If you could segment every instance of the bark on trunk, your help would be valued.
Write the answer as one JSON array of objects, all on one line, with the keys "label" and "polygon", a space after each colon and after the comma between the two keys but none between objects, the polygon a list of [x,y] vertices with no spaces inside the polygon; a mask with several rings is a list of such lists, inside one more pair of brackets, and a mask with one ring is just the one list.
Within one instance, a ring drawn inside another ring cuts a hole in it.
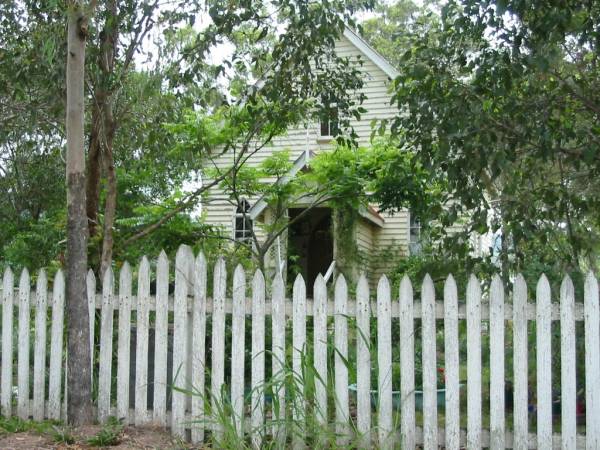
[{"label": "bark on trunk", "polygon": [[107,188],[104,215],[104,220],[103,239],[101,261],[101,271],[102,277],[111,263],[112,259],[114,243],[113,232],[116,215],[117,195],[117,181],[114,163],[113,148],[113,142],[116,129],[112,114],[112,106],[107,103],[105,111],[105,125],[106,135],[105,160],[107,180]]},{"label": "bark on trunk", "polygon": [[86,278],[87,264],[87,224],[85,184],[84,121],[84,68],[87,21],[80,2],[72,2],[69,9],[68,22],[68,41],[66,78],[67,92],[67,115],[66,120],[67,142],[67,162],[66,166],[68,218],[67,225],[67,277],[66,298],[68,325],[68,358],[67,377],[68,395],[67,416],[70,423],[76,425],[92,423],[91,380]]},{"label": "bark on trunk", "polygon": [[86,207],[90,240],[98,233],[98,215],[100,191],[101,168],[100,159],[101,150],[100,145],[101,119],[101,106],[95,103],[92,110],[92,119],[89,143],[86,188]]}]

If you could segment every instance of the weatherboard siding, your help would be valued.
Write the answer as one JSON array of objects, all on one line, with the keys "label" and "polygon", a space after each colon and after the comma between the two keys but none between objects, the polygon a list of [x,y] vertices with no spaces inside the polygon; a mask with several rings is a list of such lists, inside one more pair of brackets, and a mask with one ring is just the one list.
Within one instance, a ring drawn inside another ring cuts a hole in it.
[{"label": "weatherboard siding", "polygon": [[[392,118],[396,113],[396,108],[390,104],[390,95],[389,91],[390,81],[386,73],[364,55],[350,40],[343,36],[336,45],[337,55],[363,61],[360,68],[364,78],[364,85],[361,91],[367,96],[362,105],[366,110],[359,122],[353,118],[350,122],[358,136],[359,145],[369,146],[372,132],[371,123],[374,119]],[[257,167],[267,158],[276,152],[289,151],[292,162],[304,152],[309,151],[316,153],[333,150],[334,146],[332,141],[328,141],[319,136],[319,123],[311,120],[290,129],[285,135],[274,138],[272,142],[259,150],[248,159],[247,164],[252,167]],[[360,219],[356,237],[359,249],[368,254],[377,253],[392,246],[401,248],[406,253],[408,234],[408,212],[400,212],[393,216],[381,213],[385,221],[382,228]],[[235,208],[221,189],[215,188],[209,192],[210,201],[204,209],[204,217],[208,224],[221,227],[228,237],[233,235],[232,225]],[[215,166],[223,170],[232,165],[235,155],[231,152],[216,159]],[[250,198],[250,204],[258,199]]]}]

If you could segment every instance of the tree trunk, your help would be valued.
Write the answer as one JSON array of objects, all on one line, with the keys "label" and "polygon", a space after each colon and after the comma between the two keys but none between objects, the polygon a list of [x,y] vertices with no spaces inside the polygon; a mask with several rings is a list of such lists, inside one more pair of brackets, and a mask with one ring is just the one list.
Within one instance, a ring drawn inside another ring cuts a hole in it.
[{"label": "tree trunk", "polygon": [[84,135],[84,69],[87,22],[80,2],[73,2],[69,5],[68,22],[68,40],[66,77],[67,93],[67,111],[66,120],[67,142],[67,162],[66,167],[68,216],[67,221],[67,279],[66,298],[68,325],[68,360],[67,375],[68,397],[67,414],[69,423],[76,425],[92,423],[91,380],[86,276],[87,268],[87,225],[86,202]]},{"label": "tree trunk", "polygon": [[107,186],[104,215],[104,224],[101,263],[101,271],[102,277],[111,263],[112,259],[114,242],[113,237],[114,224],[116,216],[117,194],[117,181],[114,163],[113,146],[114,135],[116,128],[112,113],[112,105],[106,103],[105,112],[105,123],[104,127],[106,135],[105,136],[106,143],[104,156],[106,168]]},{"label": "tree trunk", "polygon": [[92,108],[92,116],[91,129],[89,141],[86,187],[86,199],[87,203],[86,207],[88,220],[89,236],[91,240],[97,234],[98,226],[98,214],[100,191],[100,182],[101,172],[100,155],[101,151],[100,144],[101,122],[102,118],[100,99],[97,98]]}]

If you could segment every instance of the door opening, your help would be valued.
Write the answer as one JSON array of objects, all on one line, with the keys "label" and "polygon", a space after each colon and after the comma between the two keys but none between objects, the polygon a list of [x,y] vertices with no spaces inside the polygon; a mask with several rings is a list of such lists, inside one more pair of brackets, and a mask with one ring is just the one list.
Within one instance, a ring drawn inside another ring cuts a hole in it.
[{"label": "door opening", "polygon": [[[314,208],[308,212],[290,227],[288,231],[288,280],[294,280],[298,273],[302,274],[306,284],[307,296],[313,298],[313,285],[319,273],[324,276],[333,260],[333,250],[332,217],[330,208]],[[289,220],[292,221],[306,210],[302,208],[289,208]]]}]

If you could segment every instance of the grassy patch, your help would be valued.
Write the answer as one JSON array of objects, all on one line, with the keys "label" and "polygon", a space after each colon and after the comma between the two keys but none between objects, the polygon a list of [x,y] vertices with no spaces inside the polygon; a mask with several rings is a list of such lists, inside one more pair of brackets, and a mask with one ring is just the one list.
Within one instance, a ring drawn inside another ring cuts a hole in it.
[{"label": "grassy patch", "polygon": [[40,422],[36,422],[31,420],[24,420],[18,417],[6,417],[0,416],[0,434],[6,434],[28,432],[33,432],[41,434],[52,433],[54,427],[60,425],[62,422],[50,420]]},{"label": "grassy patch", "polygon": [[111,446],[119,444],[121,438],[121,434],[123,430],[123,425],[117,418],[113,417],[109,417],[107,422],[99,432],[91,438],[87,439],[87,443],[92,446],[100,447]]}]

